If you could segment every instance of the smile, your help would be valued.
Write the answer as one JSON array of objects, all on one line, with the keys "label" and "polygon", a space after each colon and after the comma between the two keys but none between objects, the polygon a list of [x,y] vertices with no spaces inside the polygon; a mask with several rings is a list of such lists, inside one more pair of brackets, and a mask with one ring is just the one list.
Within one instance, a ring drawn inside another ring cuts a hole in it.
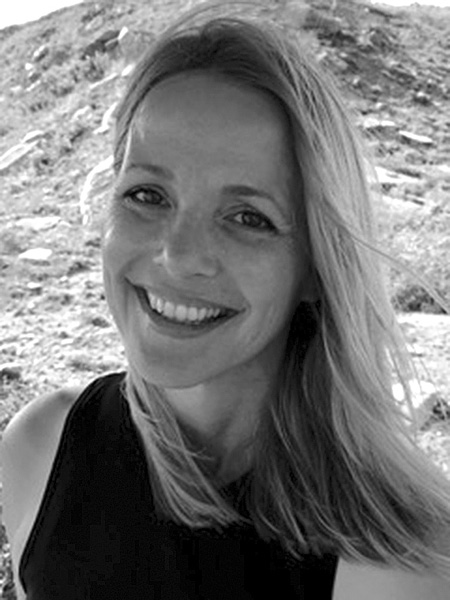
[{"label": "smile", "polygon": [[141,288],[136,288],[139,296],[141,300],[154,315],[169,323],[191,327],[203,327],[223,321],[237,314],[237,311],[223,307],[218,307],[196,306],[181,304],[177,304]]},{"label": "smile", "polygon": [[159,314],[168,319],[183,323],[195,324],[216,319],[221,316],[225,316],[227,311],[219,308],[215,309],[203,307],[201,308],[191,306],[187,306],[179,304],[176,305],[169,301],[163,299],[147,292],[147,297],[151,308]]}]

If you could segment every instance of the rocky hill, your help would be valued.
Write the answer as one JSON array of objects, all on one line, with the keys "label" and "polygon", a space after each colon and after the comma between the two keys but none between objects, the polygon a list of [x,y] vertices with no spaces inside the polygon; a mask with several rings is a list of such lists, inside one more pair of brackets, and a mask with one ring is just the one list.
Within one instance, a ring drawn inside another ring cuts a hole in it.
[{"label": "rocky hill", "polygon": [[[148,43],[181,9],[199,2],[180,0],[107,0],[68,7],[30,24],[0,30],[0,306],[0,432],[21,404],[43,392],[68,383],[85,383],[96,375],[123,366],[123,354],[105,305],[101,287],[99,218],[108,194],[113,112],[134,62]],[[450,9],[412,7],[403,10],[349,0],[327,1],[267,0],[241,10],[265,13],[283,25],[300,31],[306,49],[334,74],[366,139],[376,166],[381,247],[408,266],[391,270],[390,279],[393,299],[402,311],[443,312],[438,295],[450,305]],[[436,384],[439,394],[430,397],[450,399],[450,326],[446,315],[403,314],[401,318],[424,378]],[[430,410],[422,442],[444,468],[450,464],[450,428],[441,422],[435,428]],[[0,537],[6,566],[0,572],[5,584],[3,598],[13,598],[6,541]],[[434,401],[435,420],[442,416]]]},{"label": "rocky hill", "polygon": [[[260,7],[251,10],[268,13],[277,21],[301,31],[307,48],[336,76],[361,128],[365,132],[378,168],[378,179],[386,201],[380,201],[383,239],[396,256],[402,257],[450,302],[450,275],[442,255],[450,249],[442,240],[448,225],[448,196],[450,185],[450,9],[416,7],[401,10],[346,0],[339,0],[333,10],[329,2],[285,0],[259,3]],[[114,106],[126,81],[126,68],[133,64],[146,44],[186,5],[195,3],[180,0],[143,2],[129,1],[87,3],[63,9],[34,23],[0,30],[0,49],[3,59],[0,69],[0,175],[3,184],[0,193],[0,224],[15,225],[0,242],[0,259],[8,289],[15,255],[12,246],[21,251],[29,248],[31,241],[27,227],[23,226],[25,242],[13,221],[32,215],[60,217],[72,226],[80,225],[79,196],[85,177],[98,162],[110,154],[110,130]],[[403,273],[393,275],[393,294],[403,309],[438,310],[434,302],[415,280]]]}]

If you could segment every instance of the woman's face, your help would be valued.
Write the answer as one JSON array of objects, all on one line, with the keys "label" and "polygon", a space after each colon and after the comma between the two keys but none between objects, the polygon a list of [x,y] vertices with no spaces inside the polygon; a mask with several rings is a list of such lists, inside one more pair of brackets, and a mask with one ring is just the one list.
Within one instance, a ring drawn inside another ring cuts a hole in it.
[{"label": "woman's face", "polygon": [[170,388],[189,387],[231,374],[241,376],[271,372],[282,358],[289,322],[299,301],[307,299],[310,293],[309,271],[300,226],[296,226],[295,189],[286,118],[273,99],[264,93],[234,84],[227,79],[205,73],[191,73],[175,76],[162,82],[149,93],[134,119],[130,130],[124,159],[105,226],[103,250],[106,297],[133,365],[146,380]]}]

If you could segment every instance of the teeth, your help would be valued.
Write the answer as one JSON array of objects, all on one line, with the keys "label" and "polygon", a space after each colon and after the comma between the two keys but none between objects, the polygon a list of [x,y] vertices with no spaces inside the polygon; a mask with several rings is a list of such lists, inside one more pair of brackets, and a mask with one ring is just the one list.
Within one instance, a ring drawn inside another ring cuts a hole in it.
[{"label": "teeth", "polygon": [[194,307],[190,307],[187,312],[187,320],[191,321],[195,321],[198,320],[198,314],[199,310]]},{"label": "teeth", "polygon": [[176,312],[175,306],[174,304],[170,302],[166,302],[163,309],[164,314],[169,318],[173,318],[175,316]]},{"label": "teeth", "polygon": [[175,305],[171,302],[162,299],[151,294],[147,294],[149,303],[152,309],[169,319],[175,320],[179,322],[183,322],[198,323],[202,321],[216,318],[223,312],[219,309],[205,308],[189,307],[182,305]]},{"label": "teeth", "polygon": [[[183,321],[186,320],[188,310],[185,306],[179,305],[176,307],[175,314],[175,319],[179,321]],[[170,316],[164,311],[163,311],[166,316]]]}]

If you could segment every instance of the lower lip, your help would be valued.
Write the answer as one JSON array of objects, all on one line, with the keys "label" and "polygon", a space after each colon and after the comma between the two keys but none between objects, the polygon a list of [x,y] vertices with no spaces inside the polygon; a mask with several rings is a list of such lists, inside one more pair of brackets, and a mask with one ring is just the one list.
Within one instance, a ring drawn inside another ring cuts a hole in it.
[{"label": "lower lip", "polygon": [[197,324],[182,323],[170,320],[164,317],[152,309],[150,305],[145,291],[141,289],[135,288],[140,304],[144,311],[148,316],[156,330],[167,336],[179,338],[190,338],[200,336],[210,332],[228,322],[241,313],[236,313],[232,315],[217,318],[216,320]]}]

